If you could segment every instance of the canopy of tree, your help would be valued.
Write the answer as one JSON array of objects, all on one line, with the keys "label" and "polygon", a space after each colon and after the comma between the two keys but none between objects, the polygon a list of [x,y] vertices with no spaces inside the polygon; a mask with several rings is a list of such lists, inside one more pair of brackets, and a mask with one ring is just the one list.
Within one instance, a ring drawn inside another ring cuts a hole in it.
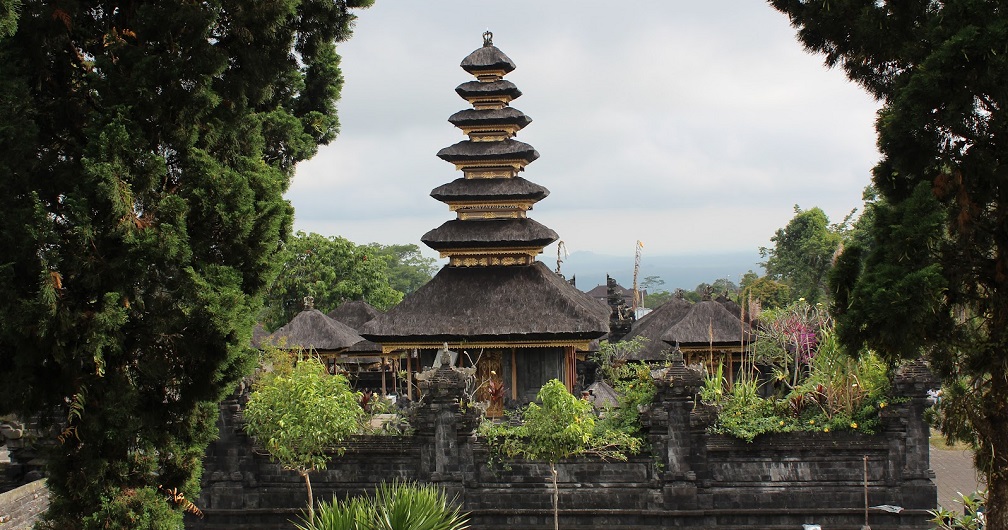
[{"label": "canopy of tree", "polygon": [[[282,263],[279,274],[268,290],[262,320],[268,329],[274,329],[287,323],[304,308],[303,301],[306,296],[313,297],[314,307],[326,314],[345,301],[364,300],[379,310],[385,310],[401,301],[403,293],[393,288],[389,281],[391,259],[380,246],[359,246],[342,237],[328,237],[314,233],[297,232],[285,245],[280,255]],[[404,265],[397,265],[400,272]]]},{"label": "canopy of tree", "polygon": [[837,266],[836,300],[841,338],[856,350],[864,344],[891,358],[924,355],[943,382],[944,393],[938,407],[938,424],[945,436],[970,442],[975,449],[976,463],[989,485],[987,529],[1008,530],[1008,219],[1008,10],[1002,1],[978,0],[894,2],[771,0],[772,6],[788,14],[801,42],[811,51],[825,55],[827,65],[836,65],[883,103],[876,123],[881,159],[872,172],[880,198],[874,206],[869,245],[848,247]]},{"label": "canopy of tree", "polygon": [[277,254],[291,227],[291,206],[282,198],[297,163],[334,138],[338,130],[335,108],[342,82],[335,42],[348,39],[354,17],[349,8],[368,6],[372,1],[166,1],[153,3],[84,1],[61,3],[29,1],[0,4],[0,263],[0,410],[52,421],[62,430],[48,460],[50,503],[45,524],[53,528],[180,528],[179,498],[196,496],[204,447],[214,436],[218,402],[251,367],[250,330],[278,265]]},{"label": "canopy of tree", "polygon": [[786,284],[795,297],[803,298],[812,303],[825,301],[827,291],[827,275],[832,266],[834,255],[840,247],[846,222],[839,225],[831,225],[825,213],[818,206],[805,211],[795,205],[795,215],[784,228],[778,230],[771,240],[774,247],[760,247],[760,254],[767,260],[760,264],[765,268],[768,279]]}]

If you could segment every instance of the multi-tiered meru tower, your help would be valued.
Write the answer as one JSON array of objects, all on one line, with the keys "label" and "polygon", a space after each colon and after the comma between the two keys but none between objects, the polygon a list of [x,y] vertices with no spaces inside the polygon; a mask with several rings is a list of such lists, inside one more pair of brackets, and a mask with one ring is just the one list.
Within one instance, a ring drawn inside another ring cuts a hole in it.
[{"label": "multi-tiered meru tower", "polygon": [[[542,384],[555,377],[575,387],[577,354],[608,331],[609,309],[567,283],[535,257],[559,237],[554,231],[528,217],[526,213],[549,193],[547,189],[517,175],[540,155],[529,145],[513,139],[532,120],[509,104],[522,94],[515,85],[502,78],[516,68],[513,62],[492,43],[492,33],[484,34],[484,45],[462,60],[461,67],[477,79],[459,85],[455,91],[474,107],[457,112],[448,119],[469,138],[442,150],[437,155],[463,172],[463,177],[434,189],[430,196],[448,205],[457,217],[424,235],[421,241],[450,260],[431,281],[387,313],[367,323],[360,334],[383,345],[385,353],[402,352],[415,370],[431,365],[434,351],[446,342],[452,350],[466,350],[472,359],[480,358],[478,376],[481,380],[496,377],[503,381],[512,400],[530,401]],[[410,352],[422,352],[415,359]]]}]

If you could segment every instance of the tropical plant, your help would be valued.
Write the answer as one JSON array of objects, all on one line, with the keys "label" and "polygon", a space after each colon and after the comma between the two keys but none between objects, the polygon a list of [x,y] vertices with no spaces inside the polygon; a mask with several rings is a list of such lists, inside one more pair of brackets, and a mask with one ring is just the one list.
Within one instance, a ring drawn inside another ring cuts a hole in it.
[{"label": "tropical plant", "polygon": [[314,505],[309,472],[324,468],[329,460],[329,451],[342,455],[346,448],[339,445],[349,435],[359,432],[365,413],[359,403],[358,394],[352,391],[346,378],[340,375],[330,375],[317,357],[299,354],[299,359],[293,367],[283,362],[282,351],[278,361],[271,363],[274,369],[262,373],[250,395],[244,414],[246,431],[278,461],[284,468],[297,471],[303,478],[307,492],[309,513],[313,513]]},{"label": "tropical plant", "polygon": [[601,432],[610,431],[622,432],[637,439],[642,446],[645,441],[641,433],[642,429],[640,418],[641,411],[653,402],[656,392],[656,387],[651,376],[651,368],[645,364],[639,363],[629,363],[618,370],[620,376],[613,380],[613,388],[617,395],[617,402],[615,406],[609,406],[605,408],[595,428]]},{"label": "tropical plant", "polygon": [[573,396],[559,380],[553,379],[545,384],[537,395],[537,403],[530,403],[519,415],[521,423],[517,425],[484,423],[478,432],[485,437],[491,450],[508,457],[520,457],[532,460],[543,460],[549,463],[552,483],[552,499],[554,515],[554,530],[558,529],[558,491],[556,464],[562,459],[583,455],[594,455],[599,457],[626,460],[626,454],[640,450],[640,441],[624,432],[609,430],[596,430],[596,420],[591,403]]},{"label": "tropical plant", "polygon": [[942,507],[927,512],[933,517],[929,521],[934,523],[933,529],[938,530],[984,530],[986,525],[985,506],[987,499],[987,490],[982,490],[969,495],[959,494],[960,498],[957,502],[962,503],[962,513]]},{"label": "tropical plant", "polygon": [[356,497],[342,501],[335,498],[330,502],[322,502],[315,514],[303,518],[295,527],[300,530],[462,530],[468,527],[468,516],[460,512],[461,508],[447,500],[442,490],[435,485],[396,481],[391,484],[383,483],[377,489],[373,497]]}]

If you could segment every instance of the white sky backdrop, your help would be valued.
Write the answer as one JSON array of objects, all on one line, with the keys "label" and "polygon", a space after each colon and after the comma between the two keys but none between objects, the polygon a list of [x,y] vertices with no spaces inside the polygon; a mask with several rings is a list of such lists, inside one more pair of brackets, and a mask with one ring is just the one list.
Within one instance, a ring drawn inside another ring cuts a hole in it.
[{"label": "white sky backdrop", "polygon": [[[296,208],[295,229],[343,236],[357,243],[418,243],[423,233],[454,217],[443,204],[428,197],[432,188],[462,176],[435,155],[438,150],[465,138],[446,118],[469,105],[453,91],[458,84],[473,79],[458,66],[461,60],[482,44],[482,32],[491,29],[495,44],[518,65],[508,77],[524,94],[511,104],[534,119],[516,138],[535,147],[541,155],[522,176],[552,191],[529,215],[557,232],[569,250],[632,255],[636,239],[644,242],[646,255],[681,255],[755,251],[793,216],[793,205],[822,207],[835,223],[861,203],[861,192],[878,157],[873,126],[877,104],[838,70],[826,70],[820,57],[805,53],[784,16],[758,0],[600,2],[592,0],[377,0],[372,8],[360,11],[353,38],[339,47],[346,82],[339,105],[341,136],[300,167],[287,196]],[[549,246],[542,260],[551,265],[557,252]]]}]

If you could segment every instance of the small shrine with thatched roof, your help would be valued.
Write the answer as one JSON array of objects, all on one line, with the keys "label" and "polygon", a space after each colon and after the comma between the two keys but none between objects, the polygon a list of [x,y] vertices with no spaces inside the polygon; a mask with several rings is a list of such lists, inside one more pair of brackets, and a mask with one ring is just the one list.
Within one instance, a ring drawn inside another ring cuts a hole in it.
[{"label": "small shrine with thatched roof", "polygon": [[457,216],[421,237],[423,242],[449,261],[434,278],[388,312],[363,325],[361,335],[381,344],[385,353],[402,352],[406,357],[408,375],[432,365],[434,353],[446,343],[451,349],[466,353],[460,362],[476,362],[478,383],[492,380],[503,381],[506,395],[516,401],[531,401],[542,384],[554,378],[564,381],[570,390],[575,386],[577,354],[608,331],[609,310],[574,287],[534,258],[559,237],[554,231],[528,217],[527,212],[550,193],[546,188],[517,176],[540,155],[532,146],[513,139],[532,119],[509,104],[522,94],[505,76],[516,66],[492,41],[492,33],[485,33],[483,46],[462,60],[461,67],[477,79],[459,85],[455,91],[473,107],[453,114],[448,120],[469,138],[439,151],[438,156],[464,173],[462,177],[434,189],[430,196],[446,204]]},{"label": "small shrine with thatched roof", "polygon": [[309,350],[318,355],[331,373],[335,373],[339,357],[355,345],[365,340],[356,330],[338,321],[334,320],[313,307],[312,297],[305,297],[305,309],[293,317],[289,323],[279,328],[260,341],[260,347],[271,346],[282,349],[300,349]]},{"label": "small shrine with thatched roof", "polygon": [[687,364],[703,364],[710,374],[716,371],[719,365],[723,366],[723,373],[730,383],[734,381],[735,370],[740,367],[754,337],[751,326],[721,303],[710,299],[709,294],[705,299],[691,306],[686,314],[670,326],[661,336],[662,341],[681,351]]}]

